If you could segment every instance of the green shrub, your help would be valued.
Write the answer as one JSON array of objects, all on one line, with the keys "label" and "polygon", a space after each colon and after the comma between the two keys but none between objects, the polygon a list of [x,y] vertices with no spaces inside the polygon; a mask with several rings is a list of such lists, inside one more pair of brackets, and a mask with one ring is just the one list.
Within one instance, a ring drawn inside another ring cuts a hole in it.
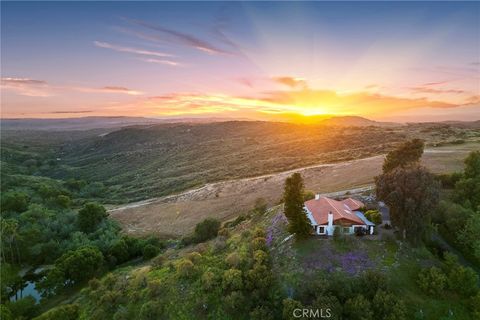
[{"label": "green shrub", "polygon": [[257,237],[252,240],[252,244],[253,250],[267,250],[266,243],[266,239],[263,237]]},{"label": "green shrub", "polygon": [[283,319],[288,320],[295,320],[299,318],[294,316],[294,310],[298,309],[302,309],[303,307],[302,303],[293,299],[289,298],[282,300],[283,310],[282,309]]},{"label": "green shrub", "polygon": [[479,292],[478,281],[479,283],[479,278],[476,272],[471,268],[459,265],[454,268],[448,273],[448,287],[463,296],[468,298],[473,296]]},{"label": "green shrub", "polygon": [[240,270],[232,268],[224,272],[222,280],[222,286],[225,291],[230,291],[241,290],[243,287],[242,273]]},{"label": "green shrub", "polygon": [[178,262],[176,267],[177,273],[180,277],[182,277],[186,278],[190,277],[194,274],[195,270],[194,265],[191,260],[183,259]]},{"label": "green shrub", "polygon": [[365,217],[370,221],[378,225],[382,224],[382,217],[381,213],[377,210],[369,210],[365,213]]},{"label": "green shrub", "polygon": [[241,260],[241,259],[238,253],[236,252],[232,252],[226,257],[225,262],[231,267],[237,268],[240,266]]},{"label": "green shrub", "polygon": [[108,216],[105,208],[101,205],[97,203],[87,203],[78,213],[77,222],[80,230],[86,233],[93,232],[102,221]]},{"label": "green shrub", "polygon": [[267,264],[268,262],[269,257],[267,253],[265,251],[261,250],[256,250],[253,255],[255,263],[260,264]]},{"label": "green shrub", "polygon": [[54,308],[44,313],[38,317],[37,317],[33,320],[55,320],[59,319],[66,320],[77,320],[79,315],[79,306],[76,304],[65,304],[67,305],[62,305]]},{"label": "green shrub", "polygon": [[162,306],[159,302],[155,301],[148,301],[141,306],[139,317],[140,315],[140,319],[151,320],[156,320],[162,317],[163,310]]},{"label": "green shrub", "polygon": [[218,283],[218,277],[214,272],[210,271],[206,271],[202,276],[201,279],[202,286],[205,291],[208,291],[216,287]]},{"label": "green shrub", "polygon": [[432,267],[428,269],[422,269],[419,274],[417,282],[419,286],[422,290],[428,294],[433,295],[440,295],[443,291],[447,282],[447,278],[443,272],[439,268],[435,267]]},{"label": "green shrub", "polygon": [[196,225],[194,233],[194,237],[196,242],[203,242],[205,241],[216,237],[220,228],[220,222],[216,219],[211,218],[207,218],[201,222]]},{"label": "green shrub", "polygon": [[196,264],[201,261],[202,257],[203,256],[199,253],[194,251],[195,252],[191,252],[186,255],[186,258],[193,262],[195,264]]},{"label": "green shrub", "polygon": [[29,201],[29,197],[25,193],[21,192],[7,192],[2,196],[1,201],[1,211],[4,212],[10,211],[19,213],[27,210]]},{"label": "green shrub", "polygon": [[347,319],[352,320],[365,320],[374,319],[372,310],[370,302],[362,295],[358,295],[353,298],[348,299],[345,303],[344,309],[344,313]]},{"label": "green shrub", "polygon": [[267,203],[265,199],[263,198],[257,198],[255,201],[254,207],[254,211],[258,214],[263,215],[267,210]]},{"label": "green shrub", "polygon": [[142,251],[143,253],[143,258],[144,260],[148,260],[154,258],[159,252],[159,248],[156,246],[151,244],[147,244],[143,249]]}]

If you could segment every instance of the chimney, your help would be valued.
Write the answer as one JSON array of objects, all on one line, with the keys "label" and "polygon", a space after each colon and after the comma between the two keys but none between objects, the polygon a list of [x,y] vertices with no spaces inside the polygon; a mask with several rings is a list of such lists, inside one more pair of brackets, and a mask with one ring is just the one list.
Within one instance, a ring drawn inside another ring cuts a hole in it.
[{"label": "chimney", "polygon": [[320,194],[315,194],[315,200],[319,200],[320,198]]},{"label": "chimney", "polygon": [[328,226],[331,227],[333,226],[333,213],[330,211],[329,210],[328,217]]}]

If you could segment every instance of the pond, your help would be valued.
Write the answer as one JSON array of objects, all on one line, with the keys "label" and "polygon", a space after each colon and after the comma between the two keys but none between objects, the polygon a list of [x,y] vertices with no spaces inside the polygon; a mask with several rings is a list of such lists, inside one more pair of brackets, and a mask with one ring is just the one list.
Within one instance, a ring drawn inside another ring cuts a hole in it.
[{"label": "pond", "polygon": [[41,296],[39,291],[37,291],[36,287],[35,282],[31,281],[27,281],[26,283],[26,287],[22,289],[17,291],[16,296],[15,295],[10,298],[10,301],[16,301],[16,298],[20,299],[28,296],[32,296],[35,299],[36,303],[39,303]]}]

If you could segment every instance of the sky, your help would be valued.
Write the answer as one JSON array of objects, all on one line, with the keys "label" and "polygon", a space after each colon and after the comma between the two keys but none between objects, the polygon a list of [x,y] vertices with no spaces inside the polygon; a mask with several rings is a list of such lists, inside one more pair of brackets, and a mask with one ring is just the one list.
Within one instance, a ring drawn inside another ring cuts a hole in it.
[{"label": "sky", "polygon": [[1,118],[59,118],[93,116],[198,117],[219,117],[270,120],[305,120],[312,116],[361,116],[376,120],[407,121],[480,120],[480,2],[176,2],[1,2]]}]

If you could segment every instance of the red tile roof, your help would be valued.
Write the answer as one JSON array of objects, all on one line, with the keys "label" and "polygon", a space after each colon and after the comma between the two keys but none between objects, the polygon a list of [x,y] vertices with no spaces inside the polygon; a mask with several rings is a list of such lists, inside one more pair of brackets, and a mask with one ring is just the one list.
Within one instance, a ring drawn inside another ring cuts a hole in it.
[{"label": "red tile roof", "polygon": [[325,197],[320,197],[320,199],[313,199],[306,202],[305,203],[306,208],[309,210],[316,222],[320,225],[324,225],[328,224],[328,214],[330,211],[333,215],[333,224],[355,224],[364,225],[364,222],[359,218],[358,218],[349,206],[343,202],[332,199]]},{"label": "red tile roof", "polygon": [[364,203],[362,203],[362,202],[352,198],[348,198],[341,201],[341,202],[347,205],[350,209],[354,211],[359,209],[365,207]]}]

